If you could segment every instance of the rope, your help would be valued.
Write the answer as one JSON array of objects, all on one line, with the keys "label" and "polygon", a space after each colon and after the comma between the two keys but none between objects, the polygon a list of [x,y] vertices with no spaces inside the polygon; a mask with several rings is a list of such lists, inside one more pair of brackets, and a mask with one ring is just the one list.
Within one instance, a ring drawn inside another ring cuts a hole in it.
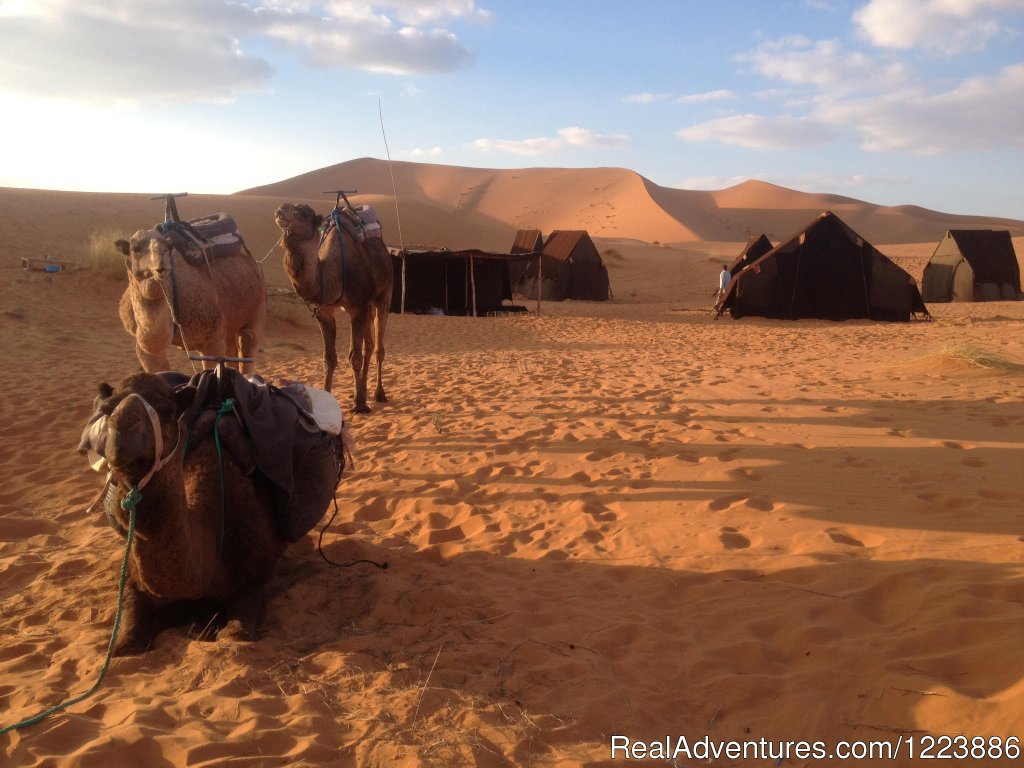
[{"label": "rope", "polygon": [[129,512],[129,519],[126,545],[121,567],[118,585],[117,604],[112,631],[105,659],[95,683],[88,691],[74,698],[52,707],[34,716],[0,729],[1,735],[36,724],[59,712],[92,696],[100,687],[112,661],[115,644],[120,628],[123,610],[124,592],[127,579],[130,555],[134,537],[137,505],[142,499],[141,493],[135,488],[130,488],[128,493],[121,502],[121,508]]},{"label": "rope", "polygon": [[406,286],[406,256],[399,211],[397,188],[393,171],[393,167],[385,131],[382,111],[381,100],[378,98],[378,109],[381,128],[389,166],[389,171],[391,178],[395,203],[397,225],[400,244],[400,250],[402,261],[402,286],[400,312],[405,314]]},{"label": "rope", "polygon": [[262,259],[257,260],[257,263],[261,265],[264,263],[283,240],[285,236],[284,231],[281,235],[277,241]]},{"label": "rope", "polygon": [[162,282],[157,280],[170,312],[173,325],[177,327],[182,344],[194,373],[198,372],[194,361],[191,360],[192,354],[188,346],[182,327],[178,321],[171,301]]},{"label": "rope", "polygon": [[[337,567],[350,567],[355,565],[364,563],[373,565],[382,570],[388,569],[388,563],[382,563],[368,559],[359,559],[351,561],[347,563],[340,563],[329,558],[324,552],[322,547],[322,543],[325,532],[331,525],[339,513],[339,508],[337,500],[337,494],[335,490],[333,501],[334,505],[334,511],[331,517],[320,531],[317,544],[317,550],[323,560],[330,565]],[[335,488],[340,483],[345,467],[344,458],[339,464]],[[351,452],[348,455],[351,464]]]}]

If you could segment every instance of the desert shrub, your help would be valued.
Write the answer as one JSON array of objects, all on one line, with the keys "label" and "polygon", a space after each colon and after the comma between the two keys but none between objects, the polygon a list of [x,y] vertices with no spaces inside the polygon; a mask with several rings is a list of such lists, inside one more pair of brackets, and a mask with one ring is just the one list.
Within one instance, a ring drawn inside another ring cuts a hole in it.
[{"label": "desert shrub", "polygon": [[113,226],[94,229],[89,236],[84,248],[85,252],[82,260],[83,266],[97,273],[110,278],[125,278],[125,256],[113,245],[117,239],[129,239],[130,235]]}]

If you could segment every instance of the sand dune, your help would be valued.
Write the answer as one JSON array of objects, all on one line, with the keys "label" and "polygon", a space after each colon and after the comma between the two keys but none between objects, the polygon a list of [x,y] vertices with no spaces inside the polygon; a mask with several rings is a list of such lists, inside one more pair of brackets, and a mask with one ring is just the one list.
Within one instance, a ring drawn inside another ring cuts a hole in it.
[{"label": "sand dune", "polygon": [[[1024,422],[1024,302],[932,306],[932,323],[712,320],[707,312],[717,266],[743,244],[732,236],[661,247],[617,230],[604,239],[616,302],[543,304],[541,316],[482,318],[393,316],[385,372],[391,402],[350,421],[357,440],[356,465],[338,488],[338,515],[323,537],[324,552],[335,561],[372,557],[390,568],[334,568],[318,557],[315,533],[290,548],[272,581],[263,636],[253,643],[190,640],[184,628],[166,631],[144,657],[116,659],[97,694],[38,725],[0,737],[0,764],[13,767],[164,766],[607,766],[645,763],[611,758],[611,738],[749,740],[894,743],[928,734],[1022,737],[1024,663],[1019,652],[1024,501],[1018,475]],[[99,670],[111,629],[121,540],[100,515],[84,516],[101,480],[74,451],[98,381],[118,381],[136,368],[130,339],[116,317],[121,282],[84,270],[51,275],[20,270],[19,255],[45,253],[81,259],[84,240],[100,224],[128,233],[159,219],[159,205],[141,196],[0,190],[0,352],[7,390],[0,411],[0,728],[89,689]],[[504,236],[510,225],[494,202],[515,184],[476,176],[480,199],[458,205],[464,181],[438,179],[430,170],[419,181],[437,196],[409,206],[408,231],[442,236],[445,222],[471,221],[452,237]],[[320,334],[304,310],[289,321],[279,307],[263,344],[262,374],[314,383],[320,379]],[[288,197],[324,198],[298,187],[278,192],[180,200],[186,216],[226,209],[236,214],[258,258],[274,245],[273,207]],[[881,242],[884,251],[919,276],[931,242]],[[678,765],[802,767],[808,760],[722,759]],[[610,195],[642,195],[647,183],[610,175]],[[285,284],[277,251],[264,262],[271,284]],[[913,767],[905,742],[900,756],[876,764]],[[355,179],[382,209],[390,198]],[[1009,765],[988,755],[976,765]],[[644,210],[643,197],[621,210]],[[171,363],[190,370],[180,351]]]},{"label": "sand dune", "polygon": [[366,158],[325,168],[281,182],[247,190],[246,194],[315,198],[322,190],[344,185],[364,192],[392,197],[396,188],[400,202],[430,200],[446,208],[463,223],[481,215],[513,228],[566,229],[586,228],[593,236],[631,238],[646,242],[677,243],[696,241],[742,242],[763,232],[775,241],[799,230],[823,210],[832,210],[872,243],[937,242],[948,228],[1009,228],[1014,235],[1024,235],[1023,221],[945,214],[911,206],[885,207],[837,195],[804,193],[757,181],[748,181],[726,190],[706,192],[661,187],[631,171],[613,168],[581,169],[534,168],[510,170],[491,170],[402,162],[392,163]]}]

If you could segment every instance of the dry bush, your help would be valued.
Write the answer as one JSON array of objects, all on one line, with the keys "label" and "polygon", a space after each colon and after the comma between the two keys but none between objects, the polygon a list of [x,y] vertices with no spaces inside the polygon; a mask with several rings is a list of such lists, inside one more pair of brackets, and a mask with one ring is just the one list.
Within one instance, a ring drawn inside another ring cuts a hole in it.
[{"label": "dry bush", "polygon": [[987,370],[999,370],[1003,371],[1018,370],[1024,370],[1024,366],[1006,360],[986,351],[966,343],[958,343],[946,347],[939,351],[935,356],[945,360]]},{"label": "dry bush", "polygon": [[117,239],[129,239],[130,235],[113,226],[94,229],[89,236],[84,251],[84,257],[80,260],[83,266],[106,277],[121,279],[126,277],[125,256],[113,245]]},{"label": "dry bush", "polygon": [[308,323],[311,319],[311,311],[303,300],[296,294],[290,290],[274,287],[268,287],[268,318],[298,325]]}]

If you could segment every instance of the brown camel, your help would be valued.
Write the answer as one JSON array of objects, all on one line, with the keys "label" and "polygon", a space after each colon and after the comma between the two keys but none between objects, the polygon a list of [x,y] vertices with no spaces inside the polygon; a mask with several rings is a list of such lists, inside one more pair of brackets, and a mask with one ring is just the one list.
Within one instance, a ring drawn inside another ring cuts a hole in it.
[{"label": "brown camel", "polygon": [[[191,352],[215,357],[232,356],[255,358],[263,332],[267,308],[266,284],[261,269],[247,253],[219,256],[200,266],[193,265],[174,249],[171,238],[156,230],[139,230],[129,241],[119,240],[114,244],[125,255],[129,284],[120,300],[119,314],[126,330],[135,337],[137,357],[144,371],[153,372],[170,370],[166,349],[172,344]],[[254,372],[256,363],[242,364],[242,372]]]},{"label": "brown camel", "polygon": [[308,205],[285,203],[275,211],[275,221],[283,233],[284,265],[296,294],[313,307],[323,336],[325,375],[323,389],[330,391],[337,362],[335,310],[340,307],[349,314],[351,329],[349,361],[353,370],[355,386],[353,412],[368,413],[367,396],[367,381],[371,357],[375,350],[377,367],[375,402],[387,402],[382,382],[382,370],[385,351],[384,338],[392,296],[394,276],[390,254],[380,238],[368,238],[361,243],[348,232],[332,226],[321,244],[320,228],[325,220]]},{"label": "brown camel", "polygon": [[[184,459],[185,427],[179,428],[179,415],[192,403],[195,388],[171,389],[162,376],[141,372],[125,379],[118,391],[103,383],[78,451],[95,453],[109,466],[117,503],[127,496],[129,486],[140,490],[126,591],[124,622],[115,652],[120,655],[144,652],[162,629],[188,618],[194,611],[214,604],[226,608],[228,621],[221,634],[243,639],[254,637],[263,603],[262,588],[288,543],[275,523],[272,511],[272,487],[258,472],[247,474],[229,451],[223,451],[223,495],[216,443],[210,438],[190,446]],[[110,521],[124,533],[129,527],[129,512],[108,499]]]}]

